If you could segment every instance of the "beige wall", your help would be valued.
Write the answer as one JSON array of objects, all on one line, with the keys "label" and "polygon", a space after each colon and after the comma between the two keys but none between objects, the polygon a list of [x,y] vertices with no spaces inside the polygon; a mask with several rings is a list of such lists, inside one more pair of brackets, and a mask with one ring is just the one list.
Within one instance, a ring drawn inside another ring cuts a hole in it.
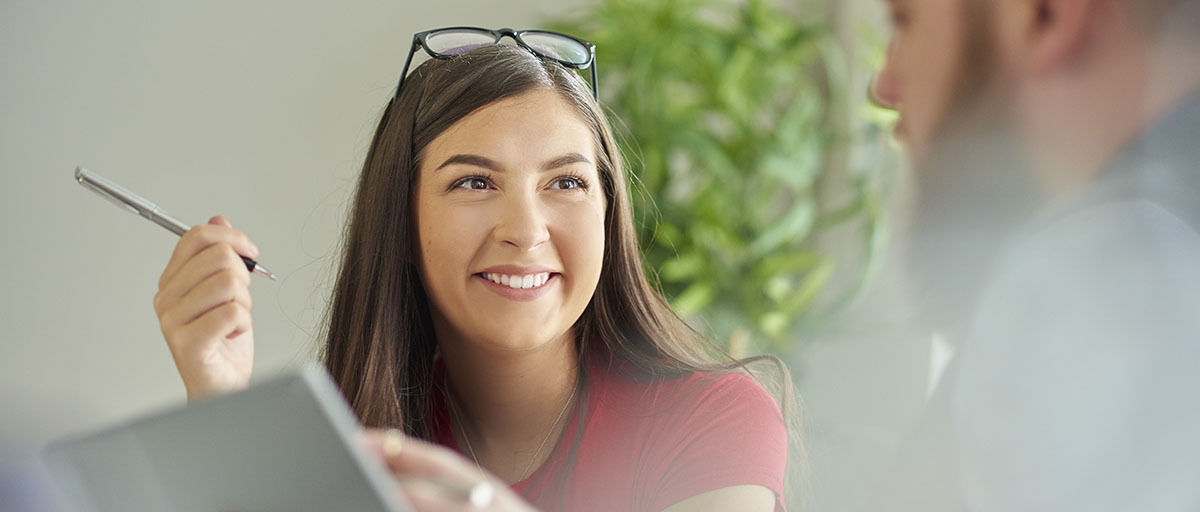
[{"label": "beige wall", "polygon": [[[220,212],[252,236],[262,250],[261,262],[281,276],[277,283],[255,278],[256,375],[260,377],[312,360],[314,335],[326,303],[338,237],[351,188],[382,105],[392,92],[414,31],[455,24],[525,27],[590,0],[302,2],[264,1],[155,2],[126,0],[49,2],[0,0],[0,239],[4,254],[0,272],[0,463],[4,445],[31,445],[127,420],[184,401],[184,392],[150,306],[157,279],[177,239],[164,230],[114,207],[69,180],[75,165],[84,165],[152,199],[185,221],[199,223]],[[862,319],[873,315],[869,305],[847,315],[857,331],[824,333],[829,343],[813,343],[792,368],[803,378],[814,470],[814,509],[841,509],[862,493],[862,483],[878,476],[875,469],[919,408],[923,390],[923,340]],[[824,0],[854,67],[863,62],[856,36],[862,19],[881,21],[881,0]],[[865,87],[865,70],[856,68],[856,92]]]},{"label": "beige wall", "polygon": [[[163,229],[115,208],[69,180],[75,165],[84,165],[152,199],[185,221],[199,223],[220,212],[251,235],[262,250],[261,262],[279,274],[279,282],[254,279],[258,378],[313,360],[315,333],[326,304],[339,234],[349,196],[379,111],[394,87],[414,31],[455,24],[526,27],[591,0],[376,2],[160,2],[127,0],[47,2],[0,0],[0,238],[4,254],[0,272],[0,471],[8,448],[27,450],[46,441],[110,425],[183,402],[184,392],[150,306],[157,278],[177,239]],[[915,419],[923,401],[928,348],[924,334],[899,331],[891,307],[903,301],[883,278],[880,286],[825,332],[812,334],[804,351],[790,364],[802,381],[813,470],[811,502],[814,509],[851,510],[864,495],[864,486],[878,479]],[[865,89],[868,75],[862,29],[883,26],[882,0],[793,0],[803,14],[815,3],[831,14],[849,64],[854,96]],[[885,151],[845,156],[856,166],[890,165]],[[861,122],[855,106],[844,109],[848,124]]]},{"label": "beige wall", "polygon": [[280,276],[278,283],[255,279],[256,377],[312,360],[313,333],[325,304],[336,243],[351,188],[382,105],[393,89],[414,31],[455,24],[528,27],[585,0],[547,1],[316,2],[254,1],[165,2],[125,1],[5,1],[0,4],[0,231],[4,257],[0,277],[0,444],[32,444],[128,419],[184,400],[184,393],[150,305],[158,276],[177,238],[161,228],[118,209],[72,182],[74,166],[82,164],[140,193],[187,222],[202,223],[212,214],[223,213],[254,238],[262,251],[261,261]]}]

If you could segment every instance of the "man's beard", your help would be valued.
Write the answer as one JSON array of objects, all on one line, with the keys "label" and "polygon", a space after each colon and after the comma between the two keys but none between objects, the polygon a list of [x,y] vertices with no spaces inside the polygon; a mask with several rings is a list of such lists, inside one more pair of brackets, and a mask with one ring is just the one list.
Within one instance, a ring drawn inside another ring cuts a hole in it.
[{"label": "man's beard", "polygon": [[992,268],[1015,233],[1030,220],[1044,201],[1035,181],[1027,151],[1022,144],[1012,116],[1012,95],[990,44],[985,1],[965,0],[966,46],[944,118],[940,120],[923,162],[916,162],[916,201],[907,253],[913,270],[922,322],[954,339],[960,335]]}]

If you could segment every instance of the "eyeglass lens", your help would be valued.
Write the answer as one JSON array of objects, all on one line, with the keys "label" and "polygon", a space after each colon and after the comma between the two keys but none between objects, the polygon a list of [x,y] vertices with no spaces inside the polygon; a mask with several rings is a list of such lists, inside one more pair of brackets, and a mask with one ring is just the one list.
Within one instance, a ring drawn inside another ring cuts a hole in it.
[{"label": "eyeglass lens", "polygon": [[[528,32],[521,34],[522,41],[544,56],[581,66],[589,63],[590,53],[586,47],[575,41],[555,34],[539,32]],[[496,39],[492,33],[472,30],[445,30],[431,34],[423,41],[428,50],[435,53],[448,56],[459,55],[481,47],[496,44]]]},{"label": "eyeglass lens", "polygon": [[523,41],[528,45],[547,56],[556,59],[578,65],[583,65],[589,63],[590,53],[584,46],[573,40],[554,34],[538,32],[527,32],[520,35]]},{"label": "eyeglass lens", "polygon": [[431,34],[426,38],[424,43],[429,51],[444,55],[459,55],[478,48],[496,44],[496,39],[491,33],[467,30],[450,30],[441,31]]}]

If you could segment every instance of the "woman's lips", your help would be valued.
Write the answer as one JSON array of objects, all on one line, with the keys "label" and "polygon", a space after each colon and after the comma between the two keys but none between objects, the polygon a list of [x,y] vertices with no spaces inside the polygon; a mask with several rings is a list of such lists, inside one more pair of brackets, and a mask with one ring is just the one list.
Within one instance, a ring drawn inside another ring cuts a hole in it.
[{"label": "woman's lips", "polygon": [[494,283],[516,289],[524,289],[537,288],[546,284],[552,273],[550,272],[541,272],[523,275],[515,275],[487,272],[483,272],[482,276]]},{"label": "woman's lips", "polygon": [[540,272],[528,274],[504,274],[489,272],[484,272],[473,275],[482,282],[487,289],[506,299],[523,302],[535,300],[543,296],[560,280],[562,274],[551,272]]}]

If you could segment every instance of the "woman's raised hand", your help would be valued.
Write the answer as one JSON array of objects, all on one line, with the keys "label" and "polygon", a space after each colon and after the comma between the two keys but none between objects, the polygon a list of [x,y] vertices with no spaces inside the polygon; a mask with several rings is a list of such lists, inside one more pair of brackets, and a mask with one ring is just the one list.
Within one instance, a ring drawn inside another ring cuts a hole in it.
[{"label": "woman's raised hand", "polygon": [[240,256],[257,258],[258,250],[245,234],[233,228],[230,222],[222,216],[215,216],[205,225],[196,226],[183,234],[159,280],[154,306],[163,333],[186,388],[189,401],[212,395],[240,390],[249,384],[253,364],[253,338],[250,312],[252,304],[249,288],[251,275]]},{"label": "woman's raised hand", "polygon": [[418,511],[472,511],[477,510],[523,512],[535,510],[495,476],[479,470],[477,466],[450,449],[406,436],[396,430],[367,430],[364,441],[368,449],[380,456],[387,468],[395,475],[406,500]]}]

